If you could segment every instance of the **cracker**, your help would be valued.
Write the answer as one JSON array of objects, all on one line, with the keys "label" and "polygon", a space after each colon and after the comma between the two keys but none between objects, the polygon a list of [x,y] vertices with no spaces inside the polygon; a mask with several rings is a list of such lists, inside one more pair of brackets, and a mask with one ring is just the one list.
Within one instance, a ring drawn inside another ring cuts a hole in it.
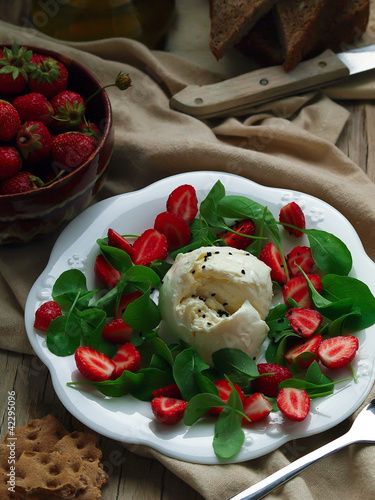
[{"label": "cracker", "polygon": [[19,495],[51,494],[66,499],[70,499],[75,498],[77,491],[86,487],[86,485],[80,478],[82,474],[82,459],[78,456],[71,456],[57,452],[40,452],[24,451],[17,463],[17,477],[16,490]]},{"label": "cracker", "polygon": [[[48,415],[41,419],[37,419],[33,420],[24,426],[19,426],[14,429],[14,434],[13,439],[16,438],[16,459],[18,460],[23,451],[30,451],[51,452],[58,441],[69,433],[66,429],[56,418],[51,415]],[[7,435],[2,443],[6,443],[9,435]]]},{"label": "cracker", "polygon": [[50,414],[42,419],[36,419],[24,426],[20,426],[14,429],[14,434],[11,439],[16,443],[14,460],[16,469],[16,480],[15,493],[11,493],[8,489],[9,457],[8,441],[9,434],[0,444],[0,499],[50,500],[63,498],[67,499],[76,498],[83,500],[101,500],[101,487],[108,481],[109,477],[104,470],[101,462],[102,452],[96,445],[97,439],[95,435],[76,431],[69,433],[59,421]]},{"label": "cracker", "polygon": [[95,435],[75,431],[70,434],[63,437],[55,446],[55,450],[70,455],[76,454],[82,458],[83,462],[83,466],[81,479],[87,485],[84,489],[76,494],[78,499],[85,500],[95,500],[101,498],[100,488],[110,479],[104,470],[100,460],[102,456],[101,450],[96,446],[97,438]]},{"label": "cracker", "polygon": [[96,446],[97,440],[96,435],[75,431],[69,434],[68,434],[61,439],[56,443],[54,447],[54,451],[58,451],[62,453],[77,454],[83,459],[91,462],[99,460],[99,462],[102,457],[102,451]]}]

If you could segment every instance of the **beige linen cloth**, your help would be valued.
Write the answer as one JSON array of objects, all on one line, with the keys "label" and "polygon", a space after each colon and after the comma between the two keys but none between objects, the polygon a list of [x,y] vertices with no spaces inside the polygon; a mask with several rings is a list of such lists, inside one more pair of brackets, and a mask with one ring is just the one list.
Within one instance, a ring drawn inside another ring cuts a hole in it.
[{"label": "beige linen cloth", "polygon": [[[150,51],[137,42],[125,39],[116,39],[66,46],[47,38],[43,40],[31,30],[0,23],[0,43],[16,40],[21,44],[39,45],[63,52],[81,62],[94,72],[103,84],[112,83],[120,70],[131,74],[133,86],[123,94],[116,89],[108,89],[113,106],[116,140],[109,178],[100,194],[102,198],[140,188],[158,179],[181,172],[200,170],[224,171],[241,175],[261,184],[302,191],[323,199],[344,214],[355,227],[369,256],[375,260],[375,186],[362,170],[337,149],[334,145],[348,118],[348,112],[318,92],[286,99],[255,109],[245,117],[202,121],[169,109],[169,98],[188,84],[205,84],[217,81],[217,77],[193,63],[169,53]],[[225,500],[297,458],[343,433],[351,425],[348,421],[320,435],[292,442],[261,458],[240,464],[207,466],[185,463],[165,456],[151,449],[139,447],[133,451],[154,457],[198,491],[208,500]],[[353,446],[326,459],[267,497],[289,500],[366,500],[375,497],[375,446]],[[57,233],[24,245],[11,245],[0,248],[0,348],[31,354],[23,323],[23,310],[30,287],[45,267]]]}]

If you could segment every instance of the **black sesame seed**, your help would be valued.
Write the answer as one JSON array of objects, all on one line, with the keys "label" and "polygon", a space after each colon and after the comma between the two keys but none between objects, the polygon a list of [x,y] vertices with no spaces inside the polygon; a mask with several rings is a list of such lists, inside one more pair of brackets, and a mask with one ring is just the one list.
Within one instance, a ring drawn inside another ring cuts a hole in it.
[{"label": "black sesame seed", "polygon": [[234,255],[230,252],[227,254],[232,255]]},{"label": "black sesame seed", "polygon": [[245,274],[245,270],[243,269],[242,268],[241,272],[244,276]]},{"label": "black sesame seed", "polygon": [[298,329],[297,327],[298,332],[302,333],[302,329],[298,327]]},{"label": "black sesame seed", "polygon": [[204,314],[201,316],[204,318],[207,316]]},{"label": "black sesame seed", "polygon": [[207,257],[210,257],[212,254],[212,252],[207,252]]},{"label": "black sesame seed", "polygon": [[219,254],[221,252],[217,251],[216,250],[215,254]]},{"label": "black sesame seed", "polygon": [[206,325],[211,326],[211,323],[209,322],[206,323],[208,324]]},{"label": "black sesame seed", "polygon": [[236,237],[232,237],[232,239],[231,237],[232,241],[236,241]]},{"label": "black sesame seed", "polygon": [[246,256],[249,256],[250,254],[251,253],[246,253]]},{"label": "black sesame seed", "polygon": [[211,295],[213,298],[216,294],[217,293],[211,293]]},{"label": "black sesame seed", "polygon": [[256,360],[256,356],[254,356],[253,358],[254,362]]},{"label": "black sesame seed", "polygon": [[297,252],[297,256],[300,256],[300,252]]},{"label": "black sesame seed", "polygon": [[201,309],[199,309],[198,312],[201,313]]},{"label": "black sesame seed", "polygon": [[222,306],[227,306],[229,304],[226,302],[222,304],[224,305]]},{"label": "black sesame seed", "polygon": [[205,269],[206,266],[204,265],[203,264],[202,269]]},{"label": "black sesame seed", "polygon": [[192,270],[191,273],[194,274],[195,274],[195,270]]},{"label": "black sesame seed", "polygon": [[280,323],[284,322],[284,318],[279,318],[278,321],[278,323]]}]

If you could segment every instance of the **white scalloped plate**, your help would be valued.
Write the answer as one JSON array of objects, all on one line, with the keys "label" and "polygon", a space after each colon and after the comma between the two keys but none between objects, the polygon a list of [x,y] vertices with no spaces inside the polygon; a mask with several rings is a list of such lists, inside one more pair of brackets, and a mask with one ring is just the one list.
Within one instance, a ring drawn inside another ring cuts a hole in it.
[{"label": "white scalloped plate", "polygon": [[[338,211],[319,199],[296,191],[264,187],[239,176],[215,172],[194,172],[176,175],[157,182],[139,191],[116,196],[100,202],[87,209],[70,223],[59,237],[52,251],[48,265],[32,287],[26,303],[25,322],[28,337],[37,355],[49,368],[56,393],[67,410],[83,423],[98,433],[121,442],[135,452],[138,445],[147,445],[169,456],[191,462],[209,464],[223,463],[215,455],[212,446],[214,420],[200,421],[188,428],[181,423],[174,426],[165,426],[154,421],[149,403],[139,401],[132,397],[108,398],[91,388],[80,390],[65,385],[76,376],[76,368],[73,356],[58,357],[49,352],[44,337],[33,328],[34,315],[37,308],[51,297],[52,286],[59,275],[68,268],[79,268],[85,273],[89,290],[94,288],[93,264],[98,251],[96,239],[106,236],[109,226],[123,234],[137,234],[153,226],[155,216],[165,209],[166,199],[172,190],[182,184],[191,184],[196,188],[199,200],[203,200],[218,178],[224,184],[227,194],[243,195],[268,206],[277,219],[280,207],[293,200],[302,207],[306,217],[307,227],[323,229],[336,235],[346,243],[353,256],[353,269],[350,275],[364,281],[375,295],[375,264],[366,254],[359,238],[353,227]],[[310,415],[301,423],[286,421],[280,412],[272,413],[267,421],[245,428],[245,442],[241,450],[230,462],[235,463],[258,457],[278,448],[288,441],[322,432],[338,424],[354,412],[366,398],[374,382],[375,366],[375,325],[358,333],[360,347],[354,363],[359,380],[337,384],[333,395],[313,400]],[[294,246],[308,244],[304,237],[297,240],[283,231],[284,247],[287,252]],[[344,369],[335,374],[336,381],[350,376],[349,369]]]}]

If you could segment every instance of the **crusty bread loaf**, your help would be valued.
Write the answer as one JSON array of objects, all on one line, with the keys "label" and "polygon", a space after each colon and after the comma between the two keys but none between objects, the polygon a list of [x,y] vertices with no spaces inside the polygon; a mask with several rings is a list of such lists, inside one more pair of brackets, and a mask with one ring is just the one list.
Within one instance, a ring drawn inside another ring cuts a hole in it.
[{"label": "crusty bread loaf", "polygon": [[297,63],[310,53],[320,39],[326,36],[332,24],[343,9],[348,4],[347,0],[278,0],[273,11],[279,39],[282,45],[285,54],[284,69],[288,71],[295,67]]},{"label": "crusty bread loaf", "polygon": [[[337,52],[346,49],[346,45],[350,44],[359,39],[365,31],[368,23],[369,18],[370,4],[369,0],[349,0],[348,4],[336,18],[325,36],[318,40],[315,45],[305,57],[307,59],[319,54],[328,48]],[[284,57],[282,47],[278,39],[275,25],[271,11],[256,24],[256,25],[240,42],[237,47],[246,55],[254,59],[262,66],[282,65],[284,61]]]},{"label": "crusty bread loaf", "polygon": [[284,55],[283,50],[278,38],[275,23],[271,12],[258,21],[258,22],[241,40],[237,45],[237,48],[243,53],[256,61],[260,66],[267,66],[282,65],[284,61]]},{"label": "crusty bread loaf", "polygon": [[210,48],[215,57],[219,59],[243,37],[256,23],[261,18],[271,9],[276,0],[210,0],[211,33]]}]

